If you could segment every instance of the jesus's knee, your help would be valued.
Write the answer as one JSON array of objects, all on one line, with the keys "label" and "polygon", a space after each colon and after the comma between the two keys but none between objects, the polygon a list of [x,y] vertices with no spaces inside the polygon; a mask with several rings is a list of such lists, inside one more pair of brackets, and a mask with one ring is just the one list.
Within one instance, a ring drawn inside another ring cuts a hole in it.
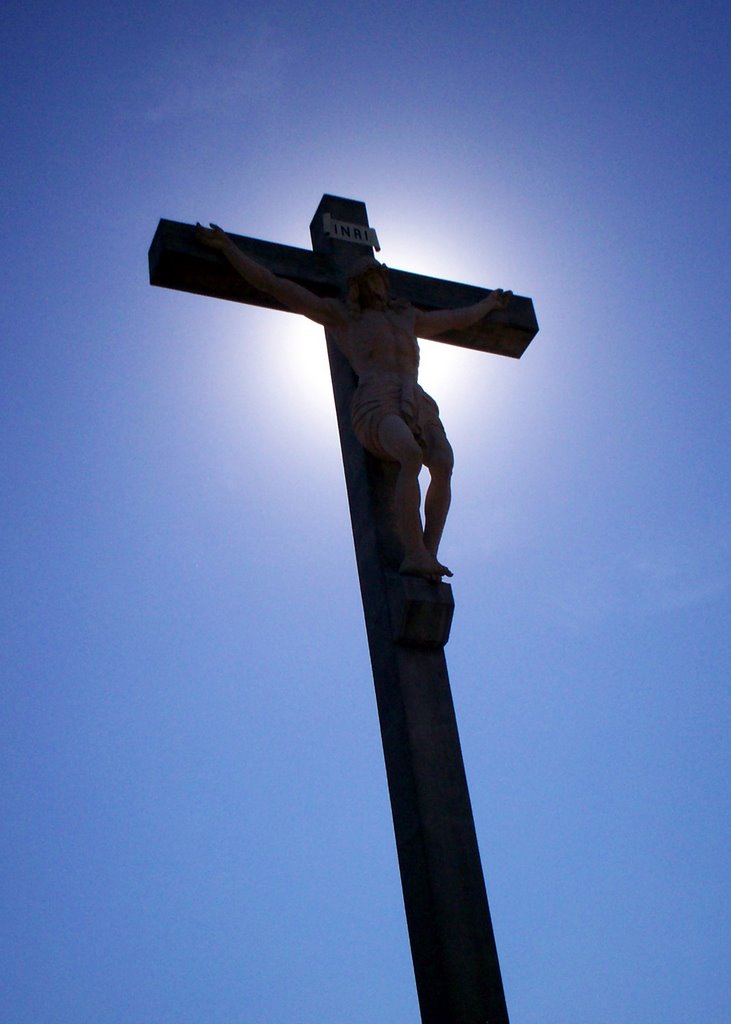
[{"label": "jesus's knee", "polygon": [[431,447],[424,460],[424,462],[433,477],[450,478],[452,473],[454,464],[453,452],[450,443],[446,439],[441,443]]}]

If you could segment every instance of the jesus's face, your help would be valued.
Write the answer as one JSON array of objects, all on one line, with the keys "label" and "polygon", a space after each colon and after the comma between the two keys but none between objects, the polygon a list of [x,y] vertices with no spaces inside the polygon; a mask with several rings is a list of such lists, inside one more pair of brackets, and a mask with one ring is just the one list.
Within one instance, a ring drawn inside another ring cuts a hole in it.
[{"label": "jesus's face", "polygon": [[361,304],[366,307],[384,308],[388,298],[388,287],[385,274],[379,267],[375,267],[362,276],[358,281]]}]

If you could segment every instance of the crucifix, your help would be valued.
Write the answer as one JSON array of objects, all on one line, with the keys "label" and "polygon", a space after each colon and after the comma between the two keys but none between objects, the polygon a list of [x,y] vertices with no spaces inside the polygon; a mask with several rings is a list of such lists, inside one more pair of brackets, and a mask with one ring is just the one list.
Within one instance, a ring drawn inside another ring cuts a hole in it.
[{"label": "crucifix", "polygon": [[[519,359],[538,330],[531,299],[385,268],[372,257],[378,242],[362,202],[324,195],[311,224],[312,251],[161,219],[149,252],[150,283],[198,294],[302,313],[325,327],[362,599],[373,673],[410,944],[422,1024],[508,1024],[508,1015],[461,752],[444,651],[454,610],[451,586],[442,579],[452,573],[436,558],[449,500],[451,453],[435,404],[417,385],[418,348],[415,335]],[[426,499],[424,526],[419,515],[418,471],[423,463],[431,471],[432,483]]]}]

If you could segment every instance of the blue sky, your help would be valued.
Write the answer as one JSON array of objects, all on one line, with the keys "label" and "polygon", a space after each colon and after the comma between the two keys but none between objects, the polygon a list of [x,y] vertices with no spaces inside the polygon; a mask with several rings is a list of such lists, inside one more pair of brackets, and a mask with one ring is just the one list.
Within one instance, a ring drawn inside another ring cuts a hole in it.
[{"label": "blue sky", "polygon": [[290,316],[148,287],[146,252],[159,217],[219,222],[232,231],[307,248],[309,222],[324,191],[364,200],[390,266],[532,295],[542,330],[520,362],[423,344],[423,383],[438,399],[457,459],[454,502],[441,553],[455,571],[456,616],[447,656],[512,1024],[673,1024],[728,1020],[728,702],[731,569],[729,466],[729,15],[726,3],[299,4],[5,5],[3,23],[4,342],[0,350],[3,446],[2,987],[2,1024],[371,1024],[418,1019],[322,332]]}]

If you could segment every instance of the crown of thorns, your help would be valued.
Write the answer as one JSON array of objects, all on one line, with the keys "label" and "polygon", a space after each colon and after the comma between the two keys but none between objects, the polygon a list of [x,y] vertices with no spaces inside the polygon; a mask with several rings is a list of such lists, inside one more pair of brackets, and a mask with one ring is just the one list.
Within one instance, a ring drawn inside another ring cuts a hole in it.
[{"label": "crown of thorns", "polygon": [[346,279],[349,284],[370,273],[377,271],[385,274],[389,271],[386,265],[379,262],[371,256],[364,256],[355,261],[348,269]]}]

